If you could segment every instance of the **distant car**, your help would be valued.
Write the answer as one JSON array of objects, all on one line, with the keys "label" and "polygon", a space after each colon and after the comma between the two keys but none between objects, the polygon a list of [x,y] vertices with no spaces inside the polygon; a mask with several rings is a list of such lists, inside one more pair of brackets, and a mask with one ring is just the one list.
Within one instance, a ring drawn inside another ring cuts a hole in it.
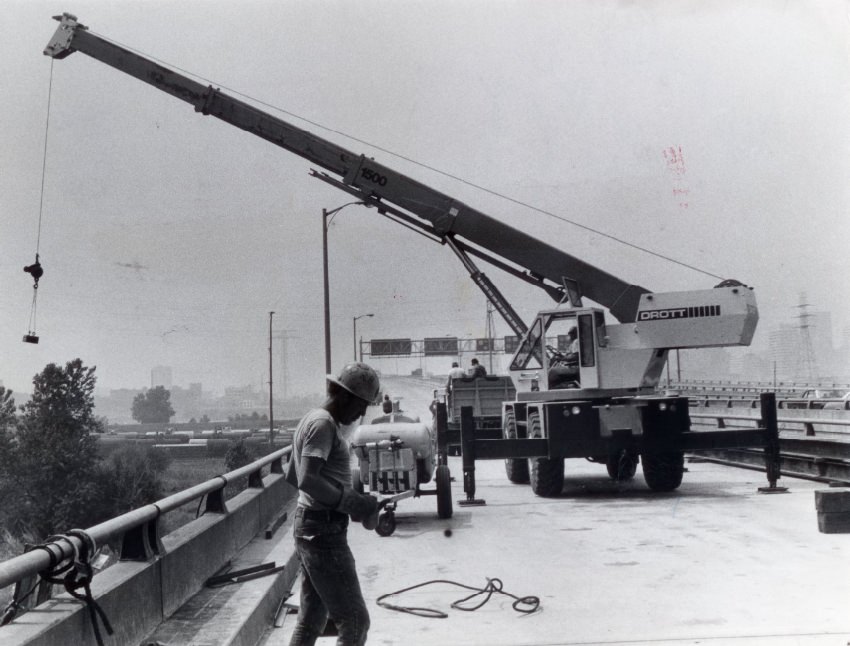
[{"label": "distant car", "polygon": [[[840,402],[831,402],[828,400],[839,400],[846,395],[847,391],[843,389],[825,388],[814,388],[805,390],[798,396],[789,398],[786,404],[786,408],[802,409],[823,409],[829,403],[839,403],[838,408],[841,408]],[[835,406],[830,406],[830,408],[835,408]]]},{"label": "distant car", "polygon": [[842,398],[848,392],[843,390],[835,389],[815,388],[817,389],[810,389],[806,390],[802,393],[801,398],[806,399],[833,399]]},{"label": "distant car", "polygon": [[850,391],[846,391],[839,399],[831,401],[825,402],[823,406],[824,409],[829,409],[833,410],[837,409],[846,410],[850,410]]}]

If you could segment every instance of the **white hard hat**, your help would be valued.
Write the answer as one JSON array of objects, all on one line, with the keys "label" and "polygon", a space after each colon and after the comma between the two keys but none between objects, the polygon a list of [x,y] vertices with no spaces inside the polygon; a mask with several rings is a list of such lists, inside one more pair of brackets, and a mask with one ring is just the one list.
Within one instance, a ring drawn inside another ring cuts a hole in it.
[{"label": "white hard hat", "polygon": [[338,376],[327,375],[327,380],[337,385],[361,399],[371,404],[377,399],[380,391],[380,383],[379,378],[375,370],[363,362],[355,362],[347,365],[341,370]]}]

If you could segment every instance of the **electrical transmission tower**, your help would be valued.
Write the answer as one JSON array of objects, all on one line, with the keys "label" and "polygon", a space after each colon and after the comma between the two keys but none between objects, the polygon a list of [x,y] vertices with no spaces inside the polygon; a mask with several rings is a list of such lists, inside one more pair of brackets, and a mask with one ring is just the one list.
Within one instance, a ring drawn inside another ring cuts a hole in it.
[{"label": "electrical transmission tower", "polygon": [[809,304],[806,301],[806,293],[800,293],[800,303],[797,307],[801,311],[797,318],[799,319],[800,341],[798,360],[800,367],[798,374],[805,377],[807,381],[814,381],[818,373],[816,359],[810,332],[812,315],[808,311]]}]

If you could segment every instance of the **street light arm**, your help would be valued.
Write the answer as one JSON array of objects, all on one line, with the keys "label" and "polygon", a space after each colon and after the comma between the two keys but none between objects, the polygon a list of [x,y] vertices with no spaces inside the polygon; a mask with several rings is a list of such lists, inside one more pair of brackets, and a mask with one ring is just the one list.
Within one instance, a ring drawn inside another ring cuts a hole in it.
[{"label": "street light arm", "polygon": [[359,200],[349,202],[329,211],[322,208],[323,224],[322,236],[323,258],[324,325],[325,349],[325,367],[327,375],[332,372],[331,359],[330,318],[330,308],[328,264],[328,246],[327,235],[331,218],[337,213],[348,206],[357,205],[361,205],[370,206],[364,202]]},{"label": "street light arm", "polygon": [[353,201],[342,205],[334,209],[329,211],[323,209],[323,214],[326,221],[325,225],[327,228],[330,224],[330,220],[332,220],[333,216],[343,209],[349,206],[358,205],[371,206],[366,203],[362,201]]}]

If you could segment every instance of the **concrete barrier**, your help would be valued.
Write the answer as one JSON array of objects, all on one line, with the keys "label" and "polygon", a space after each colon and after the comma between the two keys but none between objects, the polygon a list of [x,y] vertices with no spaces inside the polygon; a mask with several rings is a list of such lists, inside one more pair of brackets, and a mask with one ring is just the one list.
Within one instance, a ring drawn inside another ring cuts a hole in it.
[{"label": "concrete barrier", "polygon": [[[202,588],[205,581],[238,555],[267,525],[284,512],[290,513],[295,504],[295,491],[280,474],[270,474],[263,479],[264,488],[249,488],[226,502],[227,514],[206,514],[162,538],[164,553],[148,562],[121,561],[95,576],[91,586],[93,596],[106,614],[114,631],[109,637],[101,625],[104,646],[138,644]],[[66,594],[62,594],[38,606],[0,629],[0,642],[5,646],[93,646],[97,644],[87,606]],[[287,576],[294,576],[290,566]]]}]

